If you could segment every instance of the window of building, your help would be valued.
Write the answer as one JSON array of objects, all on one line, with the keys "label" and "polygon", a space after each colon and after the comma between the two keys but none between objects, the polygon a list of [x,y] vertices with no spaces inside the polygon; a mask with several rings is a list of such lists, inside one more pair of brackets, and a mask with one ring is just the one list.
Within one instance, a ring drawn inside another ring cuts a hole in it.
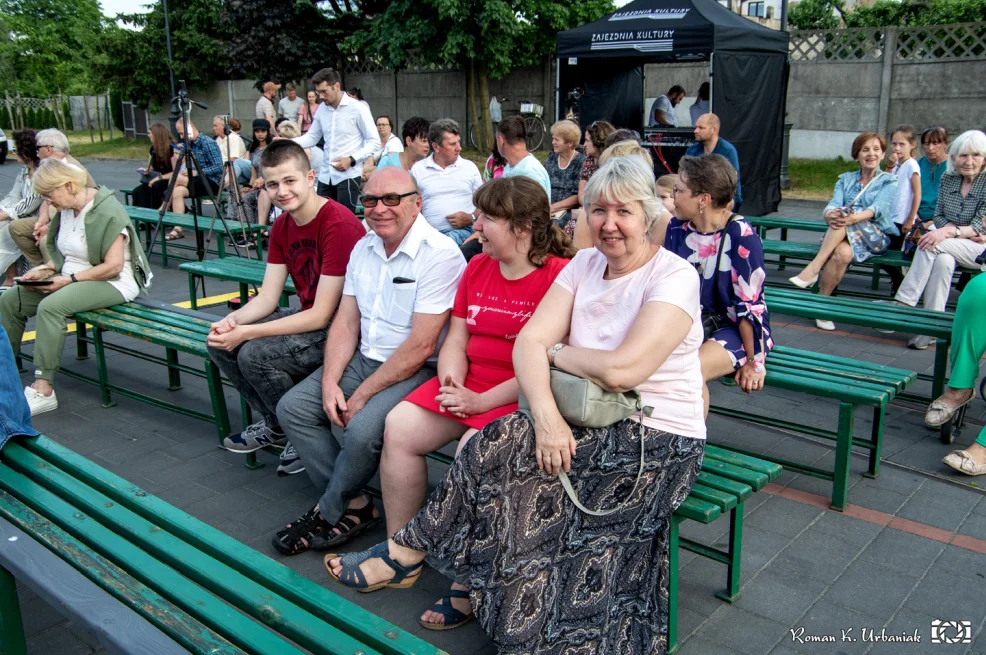
[{"label": "window of building", "polygon": [[763,18],[765,15],[765,3],[762,1],[755,2],[749,2],[747,5],[747,15],[753,17],[759,17]]}]

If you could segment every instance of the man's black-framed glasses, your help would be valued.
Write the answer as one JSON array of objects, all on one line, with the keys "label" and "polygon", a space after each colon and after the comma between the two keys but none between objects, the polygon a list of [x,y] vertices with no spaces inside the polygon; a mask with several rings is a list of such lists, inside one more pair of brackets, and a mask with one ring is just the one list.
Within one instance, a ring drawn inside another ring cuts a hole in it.
[{"label": "man's black-framed glasses", "polygon": [[418,194],[416,190],[402,194],[394,193],[389,193],[379,196],[364,195],[360,197],[360,202],[365,209],[373,209],[381,200],[386,207],[394,207],[398,206],[403,198]]}]

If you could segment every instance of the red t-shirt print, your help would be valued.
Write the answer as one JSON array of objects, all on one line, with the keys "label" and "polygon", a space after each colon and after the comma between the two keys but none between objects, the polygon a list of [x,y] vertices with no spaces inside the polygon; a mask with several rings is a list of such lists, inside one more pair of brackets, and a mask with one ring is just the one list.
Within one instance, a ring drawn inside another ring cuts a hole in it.
[{"label": "red t-shirt print", "polygon": [[271,264],[285,264],[293,282],[303,310],[310,309],[314,302],[320,276],[344,277],[350,255],[356,243],[367,234],[362,224],[350,210],[333,200],[327,199],[312,221],[299,227],[290,214],[284,213],[276,221],[272,229],[267,261]]}]

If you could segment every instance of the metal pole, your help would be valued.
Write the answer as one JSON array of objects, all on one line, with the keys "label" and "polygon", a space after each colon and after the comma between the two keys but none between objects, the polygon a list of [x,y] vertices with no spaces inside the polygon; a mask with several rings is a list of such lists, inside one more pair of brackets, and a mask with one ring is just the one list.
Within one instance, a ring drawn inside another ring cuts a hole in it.
[{"label": "metal pole", "polygon": [[[176,98],[174,79],[172,53],[168,13],[167,0],[162,0],[162,6],[164,18],[164,22],[169,73],[170,92],[172,98]],[[174,127],[180,115],[178,111],[177,102],[172,101],[171,126],[174,132]]]},{"label": "metal pole", "polygon": [[788,0],[781,0],[780,27],[780,31],[787,31],[788,13]]}]

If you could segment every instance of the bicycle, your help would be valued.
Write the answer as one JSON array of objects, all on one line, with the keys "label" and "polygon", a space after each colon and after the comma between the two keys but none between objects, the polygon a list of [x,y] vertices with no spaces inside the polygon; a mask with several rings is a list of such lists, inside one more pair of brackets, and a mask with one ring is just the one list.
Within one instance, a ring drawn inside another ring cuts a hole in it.
[{"label": "bicycle", "polygon": [[[543,106],[525,101],[520,103],[520,110],[504,110],[505,115],[523,115],[527,134],[527,151],[536,151],[541,147],[547,130],[542,118]],[[472,123],[469,129],[468,136],[469,144],[474,148],[478,148],[478,141],[476,137],[476,124]],[[495,120],[492,124],[495,133],[498,124]],[[501,102],[506,103],[510,99],[504,98]]]}]

